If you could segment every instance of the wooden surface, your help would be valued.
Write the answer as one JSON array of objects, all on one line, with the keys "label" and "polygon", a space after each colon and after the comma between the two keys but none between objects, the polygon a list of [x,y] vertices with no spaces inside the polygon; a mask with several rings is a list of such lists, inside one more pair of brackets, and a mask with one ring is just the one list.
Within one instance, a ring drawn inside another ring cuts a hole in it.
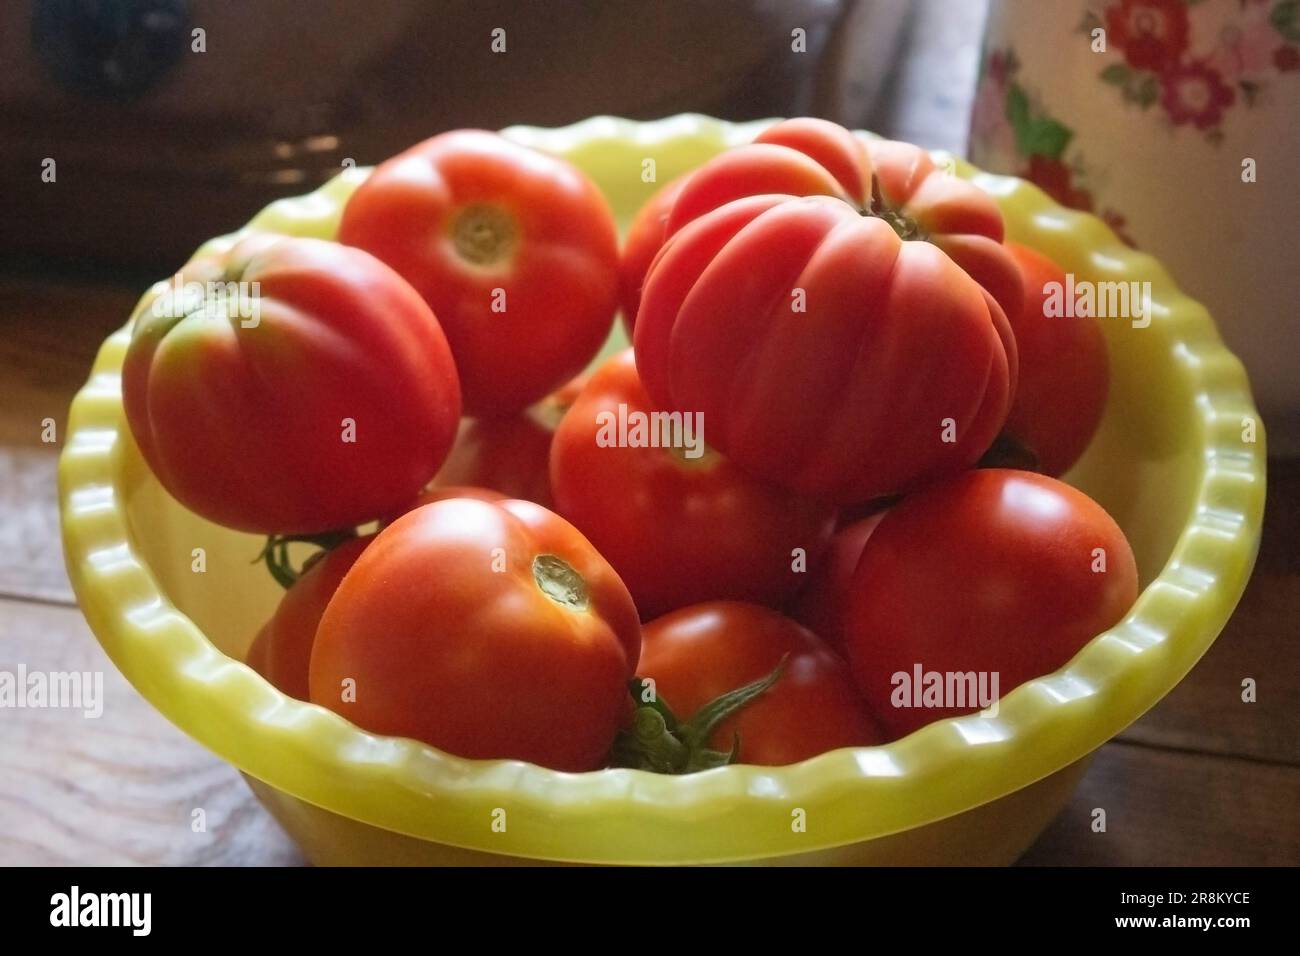
[{"label": "wooden surface", "polygon": [[[41,420],[52,417],[62,438],[68,403],[83,380],[99,341],[130,311],[136,292],[116,286],[0,278],[0,654],[0,669],[101,671],[104,675],[104,715],[94,720],[69,710],[0,710],[0,864],[80,863],[285,864],[302,862],[297,849],[254,800],[237,773],[172,727],[117,674],[79,614],[61,564],[54,477],[59,446],[41,443]],[[1264,542],[1256,572],[1238,611],[1213,649],[1176,690],[1116,741],[1102,748],[1071,803],[1025,857],[1026,864],[1295,864],[1300,862],[1300,656],[1295,645],[1300,609],[1300,462],[1273,462]],[[1259,702],[1240,702],[1241,678],[1256,678]],[[1092,811],[1107,810],[1107,831],[1091,831]],[[203,809],[207,830],[194,832],[194,810]]]}]

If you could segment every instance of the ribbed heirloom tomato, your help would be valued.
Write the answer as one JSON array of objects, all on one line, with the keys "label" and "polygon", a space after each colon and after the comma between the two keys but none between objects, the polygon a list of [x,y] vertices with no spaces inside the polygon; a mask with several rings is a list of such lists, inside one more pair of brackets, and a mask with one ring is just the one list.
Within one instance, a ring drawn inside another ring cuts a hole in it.
[{"label": "ribbed heirloom tomato", "polygon": [[367,731],[415,738],[454,754],[471,758],[517,758],[568,772],[600,767],[627,712],[626,682],[634,672],[640,653],[640,627],[634,602],[615,572],[578,531],[558,516],[533,503],[516,500],[495,503],[461,498],[438,501],[408,512],[381,531],[343,579],[320,621],[310,663],[310,700],[336,711]]},{"label": "ribbed heirloom tomato", "polygon": [[[631,592],[644,619],[702,599],[729,598],[779,604],[802,584],[808,564],[817,560],[834,526],[834,508],[822,502],[801,498],[750,477],[706,444],[707,428],[697,431],[694,418],[684,419],[676,437],[669,419],[655,413],[639,382],[631,349],[609,359],[596,371],[558,427],[551,451],[551,477],[557,511],[581,530],[616,569]],[[627,422],[627,444],[620,444],[619,422]],[[662,447],[665,439],[683,441],[683,447]]]},{"label": "ribbed heirloom tomato", "polygon": [[884,739],[855,692],[843,661],[812,633],[772,609],[742,602],[718,601],[687,606],[646,625],[638,676],[654,680],[655,692],[683,722],[722,695],[769,675],[780,665],[780,676],[770,688],[716,726],[707,743],[716,751],[729,752],[737,735],[741,738],[737,763],[784,766],[840,747],[875,745]]},{"label": "ribbed heirloom tomato", "polygon": [[659,247],[688,223],[736,199],[763,194],[836,196],[861,212],[882,216],[906,238],[933,242],[993,294],[1008,316],[1021,310],[1019,273],[1003,245],[1003,219],[993,200],[978,187],[939,168],[927,152],[910,144],[885,140],[863,140],[838,124],[807,117],[782,121],[762,131],[752,143],[727,150],[655,194],[634,220],[623,251],[622,270],[624,319],[633,328],[646,275]]},{"label": "ribbed heirloom tomato", "polygon": [[[969,700],[969,683],[956,684],[961,675],[984,676],[984,688],[991,691],[996,674],[998,696],[1066,664],[1089,640],[1119,622],[1137,598],[1137,573],[1132,551],[1122,531],[1100,505],[1072,487],[1040,474],[1002,469],[980,469],[928,487],[894,505],[869,535],[850,583],[844,629],[845,648],[855,680],[875,716],[895,738],[935,720],[981,709]],[[967,696],[964,707],[956,697],[927,700],[915,676],[934,687],[933,675]]]},{"label": "ribbed heirloom tomato", "polygon": [[971,466],[986,450],[1004,422],[1015,386],[1015,341],[995,299],[931,242],[905,241],[885,218],[863,215],[839,198],[763,195],[731,202],[689,223],[665,244],[647,277],[634,335],[637,367],[646,391],[657,407],[701,412],[708,427],[710,443],[752,474],[793,491],[849,504],[901,491],[924,481]]},{"label": "ribbed heirloom tomato", "polygon": [[462,130],[438,135],[384,162],[361,184],[345,206],[338,234],[339,242],[369,250],[410,281],[430,305],[444,327],[460,373],[466,413],[478,416],[499,416],[518,411],[563,384],[584,367],[607,338],[617,308],[619,289],[617,230],[610,209],[596,186],[573,165],[484,131]]},{"label": "ribbed heirloom tomato", "polygon": [[366,252],[325,241],[262,235],[249,236],[225,253],[195,259],[176,276],[168,292],[145,301],[136,315],[132,339],[123,364],[123,400],[131,431],[146,461],[163,486],[185,506],[216,523],[254,533],[308,534],[357,525],[404,508],[436,472],[454,438],[461,407],[457,373],[440,325],[417,293],[390,268]]},{"label": "ribbed heirloom tomato", "polygon": [[664,242],[667,218],[677,196],[688,177],[680,176],[661,187],[638,211],[629,227],[620,255],[620,298],[624,325],[629,333],[633,328],[639,305],[645,273]]}]

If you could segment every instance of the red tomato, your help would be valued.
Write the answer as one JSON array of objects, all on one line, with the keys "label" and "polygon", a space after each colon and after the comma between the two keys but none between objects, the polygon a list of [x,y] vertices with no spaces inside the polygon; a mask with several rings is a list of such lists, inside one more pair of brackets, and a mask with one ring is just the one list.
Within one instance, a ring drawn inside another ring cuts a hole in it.
[{"label": "red tomato", "polygon": [[[943,250],[992,294],[1007,315],[1022,309],[1021,286],[1016,266],[1002,245],[1003,219],[993,200],[979,188],[938,168],[927,151],[910,144],[885,140],[864,141],[837,124],[809,117],[779,122],[760,133],[753,143],[725,151],[676,183],[677,189],[670,197],[668,187],[655,196],[635,222],[623,266],[625,317],[632,329],[643,281],[657,248],[689,222],[736,199],[763,194],[824,195],[842,199],[861,212],[882,217],[906,239],[928,240]],[[637,291],[638,299],[628,310],[628,287]],[[663,230],[654,230],[652,223],[662,218]]]},{"label": "red tomato", "polygon": [[843,661],[809,631],[770,608],[738,602],[716,601],[679,609],[646,625],[638,675],[655,680],[655,692],[683,722],[717,697],[770,674],[786,656],[783,673],[773,686],[717,727],[709,740],[713,749],[728,752],[739,734],[739,763],[773,765],[791,764],[834,749],[879,744],[883,739],[855,692]]},{"label": "red tomato", "polygon": [[630,226],[622,248],[620,263],[620,298],[624,325],[629,334],[633,328],[640,301],[642,286],[646,272],[665,239],[667,218],[673,204],[687,177],[681,176],[664,185],[641,207]]},{"label": "red tomato", "polygon": [[491,489],[469,485],[428,487],[418,497],[410,510],[439,501],[457,498],[469,498],[486,502],[498,502],[509,500],[507,495]]},{"label": "red tomato", "polygon": [[619,263],[616,226],[607,204],[595,185],[573,165],[484,131],[459,130],[434,137],[381,164],[355,192],[344,209],[338,241],[369,250],[408,279],[424,297],[444,326],[460,373],[466,412],[478,416],[501,416],[516,412],[552,391],[581,370],[597,352],[608,335],[618,303]]},{"label": "red tomato", "polygon": [[[257,235],[236,244],[228,253],[194,260],[174,278],[174,288],[206,289],[193,300],[171,293],[152,298],[137,312],[132,340],[123,364],[123,400],[133,436],[160,483],[185,506],[218,524],[257,533],[308,534],[357,525],[398,509],[411,500],[436,472],[453,440],[460,409],[457,374],[440,325],[414,290],[387,266],[365,252],[325,241]],[[236,296],[233,283],[247,283]]]},{"label": "red tomato", "polygon": [[1045,314],[1049,282],[1064,288],[1065,274],[1052,260],[1032,249],[1019,245],[1007,244],[1022,274],[1025,307],[1010,319],[1020,353],[1018,387],[1004,430],[1035,454],[1039,470],[1054,477],[1065,473],[1083,454],[1100,423],[1107,399],[1109,372],[1105,340],[1098,320],[1093,317],[1071,317]]},{"label": "red tomato", "polygon": [[940,169],[926,150],[909,143],[876,139],[867,143],[878,188],[880,210],[906,238],[924,239],[936,245],[993,295],[1007,317],[1023,310],[1023,293],[1018,268],[1002,242],[1004,235],[1003,217],[991,197],[972,183]]},{"label": "red tomato", "polygon": [[[310,700],[336,711],[368,731],[414,738],[468,758],[518,758],[568,772],[600,767],[626,714],[626,681],[633,675],[640,649],[640,628],[633,600],[615,572],[576,529],[543,507],[516,499],[496,503],[460,498],[433,503],[409,512],[381,531],[341,582],[320,623],[310,665]],[[355,700],[345,699],[344,680],[354,680]]]},{"label": "red tomato", "polygon": [[820,561],[814,566],[807,584],[793,604],[791,616],[839,651],[844,647],[845,614],[851,581],[865,544],[885,512],[879,512],[856,521],[836,531]]},{"label": "red tomato", "polygon": [[[580,529],[615,568],[631,592],[644,619],[702,599],[729,598],[776,603],[790,596],[804,580],[803,568],[818,557],[834,527],[834,507],[798,497],[751,478],[702,442],[707,433],[695,433],[696,449],[618,446],[618,422],[627,421],[629,439],[637,422],[650,425],[652,407],[638,379],[631,349],[611,358],[597,370],[557,429],[551,452],[551,476],[558,512]],[[803,560],[795,571],[796,549],[802,549]],[[660,427],[646,431],[662,439]]]},{"label": "red tomato", "polygon": [[309,699],[308,674],[310,657],[320,619],[341,580],[373,538],[369,536],[351,540],[319,556],[284,594],[273,615],[259,632],[247,654],[247,663],[271,684],[289,696],[305,701]]},{"label": "red tomato", "polygon": [[972,465],[989,446],[1006,417],[1015,383],[1015,341],[995,300],[932,243],[903,241],[883,219],[863,216],[841,200],[825,197],[756,196],[730,203],[692,222],[669,240],[650,269],[635,332],[636,364],[646,391],[657,406],[702,412],[711,444],[752,474],[795,492],[848,504],[890,494]]},{"label": "red tomato", "polygon": [[630,229],[622,257],[623,317],[629,332],[634,326],[646,273],[665,240],[688,222],[735,199],[766,193],[838,196],[861,207],[870,199],[870,159],[863,144],[845,128],[821,119],[801,118],[779,122],[760,133],[753,143],[725,151],[695,171],[668,183],[641,208]]},{"label": "red tomato", "polygon": [[797,196],[825,195],[840,198],[862,209],[870,196],[871,162],[866,147],[846,129],[823,119],[801,118],[781,122],[759,134],[753,143],[724,151],[689,175],[667,218],[665,239],[672,236],[686,224],[736,199],[765,194],[785,194]]},{"label": "red tomato", "polygon": [[507,418],[483,419],[463,419],[456,441],[444,464],[432,484],[433,488],[470,485],[501,491],[503,497],[524,499],[549,507],[553,506],[548,469],[549,454],[555,428],[580,391],[587,376],[580,375],[536,405]]},{"label": "red tomato", "polygon": [[1097,503],[1064,483],[1034,473],[982,468],[936,484],[902,500],[885,515],[867,541],[850,584],[844,640],[855,680],[876,717],[895,738],[935,720],[978,710],[978,706],[960,706],[956,696],[937,698],[937,706],[916,707],[915,674],[984,675],[987,691],[996,673],[999,697],[1027,681],[1061,668],[1091,639],[1120,621],[1137,597],[1137,572],[1133,555],[1122,531]]}]

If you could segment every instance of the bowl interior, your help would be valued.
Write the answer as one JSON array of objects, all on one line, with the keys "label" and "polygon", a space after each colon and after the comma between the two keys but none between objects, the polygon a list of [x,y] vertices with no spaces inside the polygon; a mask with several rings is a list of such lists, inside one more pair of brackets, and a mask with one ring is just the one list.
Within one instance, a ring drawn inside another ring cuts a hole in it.
[{"label": "bowl interior", "polygon": [[[1103,321],[1113,376],[1107,411],[1095,441],[1067,479],[1101,503],[1118,521],[1134,547],[1142,585],[1149,583],[1167,562],[1195,504],[1200,477],[1198,421],[1191,382],[1182,374],[1172,326],[1160,321],[1143,328],[1121,318]],[[166,596],[199,626],[222,652],[241,659],[259,626],[269,617],[281,592],[256,560],[263,539],[222,528],[189,513],[165,492],[145,466],[134,444],[123,442],[119,462],[133,543],[158,575]],[[575,137],[557,142],[543,131],[519,130],[514,137],[561,154],[596,179],[623,229],[658,185],[702,163],[725,146],[722,138],[688,137],[660,156],[634,140]],[[1007,208],[1009,238],[1035,245],[1064,263],[1071,263],[1077,279],[1103,283],[1123,264],[1084,248],[1079,233],[1070,229],[1077,217],[1066,212],[1058,221],[1050,211],[1027,217]],[[280,232],[332,236],[333,226],[310,217],[273,223]],[[627,344],[621,325],[616,326],[601,356]],[[203,548],[208,570],[202,575],[192,572],[195,549]],[[645,159],[656,160],[655,182],[646,182],[643,173]],[[349,193],[361,176],[342,177],[339,198]],[[996,193],[997,177],[982,178]]]}]

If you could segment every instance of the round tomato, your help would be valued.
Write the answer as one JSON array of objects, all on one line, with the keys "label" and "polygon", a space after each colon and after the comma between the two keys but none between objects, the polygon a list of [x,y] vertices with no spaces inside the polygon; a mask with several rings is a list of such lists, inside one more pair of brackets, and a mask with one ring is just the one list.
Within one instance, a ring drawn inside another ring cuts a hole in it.
[{"label": "round tomato", "polygon": [[508,500],[510,496],[492,489],[468,485],[454,486],[448,485],[432,487],[424,490],[418,497],[410,510],[439,501],[457,498],[468,498],[493,503]]},{"label": "round tomato", "polygon": [[1009,317],[1017,340],[1019,359],[1018,387],[1004,430],[1033,453],[1039,470],[1054,477],[1065,473],[1081,456],[1097,430],[1105,407],[1109,382],[1109,372],[1105,340],[1098,320],[1092,316],[1072,317],[1047,313],[1050,284],[1064,290],[1066,276],[1052,260],[1028,247],[1007,244],[1021,271],[1025,305],[1019,313]]},{"label": "round tomato", "polygon": [[526,411],[508,417],[489,419],[464,419],[455,442],[431,488],[471,485],[500,491],[503,497],[524,499],[549,507],[553,506],[548,469],[550,449],[555,428],[580,391],[587,377],[579,376]]},{"label": "round tomato", "polygon": [[810,579],[793,604],[791,616],[841,652],[844,646],[845,611],[851,581],[865,544],[885,512],[879,512],[856,521],[836,531],[820,561],[814,565]]},{"label": "round tomato", "polygon": [[644,619],[702,599],[731,598],[777,604],[793,594],[804,580],[803,568],[818,558],[834,527],[834,508],[824,503],[799,497],[751,478],[703,442],[708,433],[693,416],[676,417],[654,412],[638,378],[631,349],[611,358],[596,371],[558,427],[551,451],[551,479],[558,512],[580,529],[615,568],[629,588]]},{"label": "round tomato", "polygon": [[854,690],[844,662],[810,631],[770,608],[738,602],[717,601],[685,607],[645,625],[639,677],[653,679],[655,693],[683,723],[721,696],[767,676],[781,665],[781,674],[772,686],[715,727],[706,743],[716,751],[729,752],[739,737],[738,763],[785,766],[842,747],[869,746],[882,742],[882,736]]},{"label": "round tomato", "polygon": [[607,204],[595,185],[573,165],[484,131],[462,130],[436,136],[383,163],[358,187],[343,211],[338,241],[370,251],[406,277],[430,305],[445,329],[460,373],[466,412],[478,416],[500,416],[516,412],[558,387],[582,369],[597,352],[608,335],[618,303],[619,262],[616,226]]},{"label": "round tomato", "polygon": [[328,551],[320,552],[282,597],[273,615],[258,633],[246,656],[247,663],[271,684],[287,695],[305,701],[309,699],[308,677],[310,656],[321,616],[344,576],[370,542],[373,535],[350,540]]},{"label": "round tomato", "polygon": [[361,524],[405,506],[433,476],[452,444],[461,408],[457,374],[440,325],[418,294],[387,266],[364,251],[314,239],[291,239],[262,234],[241,241],[226,253],[199,258],[183,268],[165,292],[146,300],[136,314],[132,339],[123,364],[123,397],[128,423],[144,457],[163,486],[186,507],[221,525],[257,533],[309,534]]},{"label": "round tomato", "polygon": [[[1030,472],[982,468],[933,485],[895,504],[869,536],[851,581],[845,619],[845,646],[856,682],[878,720],[896,738],[936,719],[981,710],[984,702],[972,700],[979,685],[993,700],[1023,683],[1064,666],[1084,644],[1122,619],[1137,597],[1137,572],[1133,554],[1122,531],[1098,504],[1063,482]],[[937,678],[943,693],[928,697]]]},{"label": "round tomato", "polygon": [[904,241],[881,217],[863,216],[838,198],[767,196],[737,200],[693,221],[669,240],[650,269],[635,330],[636,364],[646,391],[657,407],[702,412],[711,444],[754,475],[798,493],[849,504],[902,491],[923,481],[966,468],[978,460],[1001,428],[1015,387],[1015,341],[995,300],[933,243]]},{"label": "round tomato", "polygon": [[381,531],[345,576],[320,623],[310,665],[310,699],[345,716],[367,731],[416,738],[448,752],[470,758],[517,758],[568,772],[600,767],[626,714],[626,682],[633,675],[640,649],[640,628],[633,600],[615,572],[576,529],[539,505],[515,499],[494,503],[458,497],[411,510]]}]

